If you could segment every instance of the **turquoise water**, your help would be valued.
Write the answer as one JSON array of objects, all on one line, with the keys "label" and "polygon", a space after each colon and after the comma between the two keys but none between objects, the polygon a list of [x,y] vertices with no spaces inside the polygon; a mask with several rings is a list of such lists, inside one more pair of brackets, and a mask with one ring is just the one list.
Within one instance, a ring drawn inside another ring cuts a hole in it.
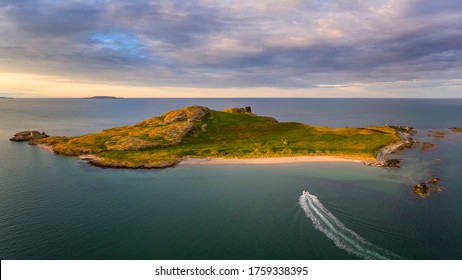
[{"label": "turquoise water", "polygon": [[[450,134],[445,140],[428,139],[426,130],[462,125],[462,100],[282,99],[134,99],[115,100],[15,99],[0,101],[0,258],[5,259],[354,259],[359,258],[462,259],[462,180],[460,175],[462,168],[462,134]],[[194,104],[199,104],[218,109],[235,106],[251,105],[256,114],[275,116],[281,121],[295,121],[335,127],[392,124],[414,125],[420,132],[418,138],[424,141],[431,141],[437,145],[435,149],[423,152],[419,149],[406,151],[396,156],[403,158],[403,167],[397,171],[350,163],[310,163],[275,165],[183,166],[161,170],[117,170],[92,167],[77,159],[54,155],[23,143],[12,143],[7,139],[18,130],[35,129],[54,135],[78,135],[116,126],[131,124],[166,111]],[[411,186],[433,174],[443,177],[443,191],[422,199],[414,194]],[[312,196],[304,200],[300,195],[307,185]]]}]

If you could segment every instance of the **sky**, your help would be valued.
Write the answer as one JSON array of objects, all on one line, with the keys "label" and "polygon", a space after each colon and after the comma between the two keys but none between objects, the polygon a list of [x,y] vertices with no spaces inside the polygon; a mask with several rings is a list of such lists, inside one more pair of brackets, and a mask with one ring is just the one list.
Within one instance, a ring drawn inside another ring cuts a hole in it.
[{"label": "sky", "polygon": [[328,1],[308,0],[263,1],[259,0],[168,0],[0,0],[0,96],[15,97],[80,97],[98,95],[129,97],[320,97],[462,98],[462,1],[458,0],[332,0]]}]

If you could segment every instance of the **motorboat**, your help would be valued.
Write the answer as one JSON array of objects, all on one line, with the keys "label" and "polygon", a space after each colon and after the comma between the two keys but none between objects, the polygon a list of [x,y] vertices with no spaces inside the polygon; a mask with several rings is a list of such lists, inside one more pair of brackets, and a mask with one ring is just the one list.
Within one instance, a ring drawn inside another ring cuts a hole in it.
[{"label": "motorboat", "polygon": [[303,196],[309,195],[309,192],[306,190],[305,189],[302,193]]}]

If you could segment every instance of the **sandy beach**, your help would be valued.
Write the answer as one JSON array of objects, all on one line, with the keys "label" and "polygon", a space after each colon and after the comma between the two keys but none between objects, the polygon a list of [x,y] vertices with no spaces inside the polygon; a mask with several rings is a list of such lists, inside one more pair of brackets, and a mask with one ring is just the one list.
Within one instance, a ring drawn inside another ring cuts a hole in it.
[{"label": "sandy beach", "polygon": [[[372,161],[368,160],[348,157],[326,156],[297,156],[293,157],[285,157],[263,158],[192,158],[184,158],[177,164],[179,165],[251,165],[289,164],[292,163],[333,163],[335,162],[340,163],[344,162],[353,163],[369,163]],[[80,159],[90,161],[98,161],[98,157],[94,155],[89,155],[87,154],[79,156]],[[53,153],[53,147],[43,144],[37,144],[36,146],[49,152]],[[390,152],[390,148],[386,147],[387,151]]]},{"label": "sandy beach", "polygon": [[265,158],[238,159],[230,158],[187,158],[182,160],[178,165],[222,165],[245,164],[259,164],[263,165],[268,164],[282,164],[293,163],[328,162],[346,162],[363,163],[364,160],[353,158],[344,157],[324,156],[299,156],[295,157],[287,157]]},{"label": "sandy beach", "polygon": [[36,144],[37,147],[45,150],[49,152],[54,153],[53,151],[53,147],[48,145],[42,144]]}]

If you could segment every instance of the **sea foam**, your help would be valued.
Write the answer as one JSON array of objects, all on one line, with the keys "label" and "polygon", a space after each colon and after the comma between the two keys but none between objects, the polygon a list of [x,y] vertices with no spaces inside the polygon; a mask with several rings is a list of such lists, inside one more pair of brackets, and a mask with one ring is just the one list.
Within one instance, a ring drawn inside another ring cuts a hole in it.
[{"label": "sea foam", "polygon": [[312,222],[315,228],[323,233],[334,242],[336,246],[352,254],[364,259],[401,259],[398,255],[390,251],[381,248],[367,241],[356,233],[349,229],[342,223],[327,209],[323,205],[316,196],[310,194],[307,194],[300,196],[299,201],[301,207],[304,211],[306,215]]}]

